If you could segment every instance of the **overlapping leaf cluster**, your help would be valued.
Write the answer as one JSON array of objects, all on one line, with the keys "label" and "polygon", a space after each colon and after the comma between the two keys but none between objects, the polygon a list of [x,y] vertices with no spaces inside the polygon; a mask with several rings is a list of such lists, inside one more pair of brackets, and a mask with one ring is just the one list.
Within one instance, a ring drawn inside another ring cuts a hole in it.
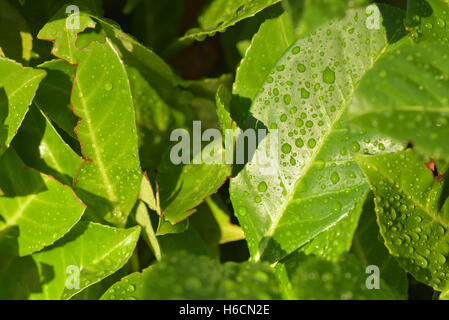
[{"label": "overlapping leaf cluster", "polygon": [[[121,14],[134,20],[128,34],[104,12],[117,5],[97,0],[56,1],[0,0],[0,28],[7,30],[0,35],[0,269],[0,299],[316,299],[406,299],[417,281],[429,286],[441,300],[449,296],[449,196],[445,174],[449,161],[449,2],[442,0],[395,1],[396,6],[365,1],[211,0],[204,5],[193,24],[184,27],[192,5],[185,1],[128,1]],[[276,155],[267,167],[258,161],[272,146],[261,142],[254,154],[246,154],[244,166],[199,162],[214,148],[220,155],[226,151],[219,141],[203,143],[190,164],[174,164],[170,156],[173,129],[181,129],[194,136],[193,121],[201,121],[202,129],[267,129],[267,142],[277,132]],[[222,64],[195,81],[177,71],[195,47],[221,41]],[[369,285],[369,270],[380,270],[377,289]],[[68,5],[77,5],[80,14],[67,14]]]}]

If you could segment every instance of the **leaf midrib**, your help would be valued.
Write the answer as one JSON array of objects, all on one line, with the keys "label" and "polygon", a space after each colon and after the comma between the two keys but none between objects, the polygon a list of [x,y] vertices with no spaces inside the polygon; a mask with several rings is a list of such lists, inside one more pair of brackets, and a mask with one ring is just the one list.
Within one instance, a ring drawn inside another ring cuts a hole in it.
[{"label": "leaf midrib", "polygon": [[[326,133],[323,137],[322,142],[314,154],[313,153],[311,159],[303,171],[303,175],[296,181],[293,191],[289,194],[288,198],[284,200],[280,211],[275,220],[274,220],[265,234],[260,246],[259,246],[254,258],[255,261],[260,261],[262,255],[265,250],[279,223],[292,199],[296,193],[297,188],[305,177],[314,164],[317,157],[326,143],[329,137],[334,131],[335,126],[339,121],[348,108],[349,103],[352,99],[357,86],[352,83],[352,88],[347,100],[343,94],[342,95],[343,103],[341,108],[334,119]],[[388,41],[376,57],[372,57],[371,63],[364,73],[365,74],[374,67],[375,63],[386,51],[390,44]],[[338,85],[337,87],[341,94],[341,90]],[[370,32],[370,39],[372,35],[372,32]],[[371,45],[369,51],[372,52]],[[394,33],[396,34],[400,29],[399,29]],[[344,51],[347,48],[343,48]],[[352,77],[349,79],[353,80]]]}]

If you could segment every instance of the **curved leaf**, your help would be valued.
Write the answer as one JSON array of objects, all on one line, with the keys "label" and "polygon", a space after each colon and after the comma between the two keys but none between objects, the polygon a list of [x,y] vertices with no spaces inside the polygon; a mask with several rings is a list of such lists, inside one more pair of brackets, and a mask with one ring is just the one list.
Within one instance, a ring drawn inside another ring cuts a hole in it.
[{"label": "curved leaf", "polygon": [[380,60],[372,71],[367,74],[362,81],[349,107],[350,121],[371,131],[390,136],[404,143],[410,142],[420,151],[433,157],[449,159],[449,146],[447,142],[449,131],[449,45],[442,43],[422,43],[418,45],[406,45],[398,48]]},{"label": "curved leaf", "polygon": [[33,102],[57,125],[71,136],[72,138],[77,139],[74,129],[78,121],[78,119],[74,113],[70,104],[70,99],[76,68],[76,67],[62,60],[56,59],[44,63],[38,66],[40,68],[45,70],[47,75],[41,83],[35,97]]},{"label": "curved leaf", "polygon": [[[9,260],[0,274],[0,297],[6,297],[10,299],[68,299],[84,289],[96,283],[117,271],[129,260],[139,237],[140,227],[123,230],[88,222],[80,222],[62,239],[53,246],[43,251],[27,257]],[[23,272],[12,272],[12,270],[23,270]]]},{"label": "curved leaf", "polygon": [[25,68],[21,65],[11,60],[0,57],[0,155],[6,150],[21,124],[37,90],[39,84],[46,74],[44,70],[38,70],[30,68]]},{"label": "curved leaf", "polygon": [[[74,112],[80,119],[75,130],[80,140],[83,156],[85,160],[74,180],[75,189],[88,206],[87,215],[94,219],[104,220],[121,226],[125,224],[127,218],[137,199],[141,178],[141,174],[139,162],[134,109],[129,82],[124,64],[108,38],[105,43],[93,42],[83,49],[76,48],[76,41],[79,30],[73,30],[61,25],[65,20],[61,18],[61,10],[56,16],[54,21],[47,23],[38,35],[43,38],[54,41],[53,54],[72,63],[77,62],[77,67],[71,99]],[[81,14],[80,21],[80,28],[95,27],[95,22],[86,14]],[[95,85],[90,84],[95,80]]]},{"label": "curved leaf", "polygon": [[61,182],[72,187],[73,178],[76,174],[82,163],[82,158],[71,149],[61,137],[53,125],[36,107],[34,102],[20,129],[14,139],[12,145],[14,149],[23,160],[26,165],[43,173],[53,176]]},{"label": "curved leaf", "polygon": [[384,150],[399,148],[386,139],[363,132],[354,134],[345,129],[343,121],[347,106],[353,95],[359,81],[383,53],[390,43],[403,34],[401,24],[402,11],[391,8],[387,11],[381,5],[380,10],[385,10],[384,27],[370,29],[366,27],[367,12],[362,9],[350,11],[344,20],[332,22],[332,30],[325,25],[307,38],[299,40],[285,53],[266,80],[250,111],[256,119],[270,130],[265,140],[271,141],[271,130],[279,129],[279,139],[276,150],[279,157],[270,158],[268,168],[272,171],[266,174],[267,164],[260,163],[261,155],[268,154],[267,143],[261,145],[246,166],[231,183],[231,200],[247,237],[252,259],[265,259],[275,262],[330,228],[349,215],[359,215],[361,210],[360,202],[368,190],[368,185],[361,171],[352,159],[352,155],[360,151],[376,153]]},{"label": "curved leaf", "polygon": [[443,191],[443,183],[434,178],[432,173],[416,155],[410,149],[399,153],[376,156],[358,156],[357,160],[368,178],[375,194],[376,212],[381,233],[385,241],[386,246],[392,255],[396,257],[400,265],[414,276],[417,280],[425,283],[440,291],[445,291],[449,289],[449,265],[447,261],[449,254],[449,244],[447,233],[449,226],[449,205],[441,206],[446,200]]},{"label": "curved leaf", "polygon": [[176,41],[170,46],[166,50],[164,55],[169,57],[172,56],[181,49],[191,44],[196,40],[199,41],[203,41],[206,37],[215,35],[218,32],[223,32],[229,27],[242,20],[253,16],[267,7],[279,2],[279,0],[235,0],[231,1],[225,0],[213,0],[205,8],[197,20],[198,27],[193,28],[187,31],[185,35]]},{"label": "curved leaf", "polygon": [[5,193],[0,199],[0,251],[15,255],[24,256],[40,250],[50,245],[63,236],[79,221],[84,212],[85,207],[70,188],[59,183],[54,178],[42,175],[32,170],[24,168],[20,160],[10,148],[0,159],[0,187]]}]

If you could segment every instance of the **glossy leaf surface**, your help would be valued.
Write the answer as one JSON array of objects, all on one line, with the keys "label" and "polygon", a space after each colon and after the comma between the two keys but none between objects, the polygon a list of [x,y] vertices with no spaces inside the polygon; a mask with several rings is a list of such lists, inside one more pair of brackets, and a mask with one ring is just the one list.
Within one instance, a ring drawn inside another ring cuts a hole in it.
[{"label": "glossy leaf surface", "polygon": [[[368,190],[368,184],[352,158],[353,154],[361,151],[374,153],[396,148],[390,140],[364,133],[354,134],[345,129],[343,120],[348,104],[357,88],[358,83],[396,36],[401,35],[401,12],[392,9],[384,19],[389,23],[385,29],[368,29],[366,25],[367,14],[361,9],[350,11],[345,19],[332,23],[332,30],[327,26],[318,29],[316,33],[295,43],[277,63],[263,85],[263,92],[258,95],[250,110],[253,116],[269,130],[279,129],[276,150],[278,157],[271,158],[269,163],[260,166],[256,159],[262,159],[262,154],[267,154],[267,143],[261,145],[247,165],[231,183],[231,198],[240,222],[246,234],[253,260],[266,259],[273,262],[287,255],[351,214],[359,215],[361,208],[360,202]],[[346,48],[357,51],[355,58]],[[268,133],[266,140],[272,139]]]}]

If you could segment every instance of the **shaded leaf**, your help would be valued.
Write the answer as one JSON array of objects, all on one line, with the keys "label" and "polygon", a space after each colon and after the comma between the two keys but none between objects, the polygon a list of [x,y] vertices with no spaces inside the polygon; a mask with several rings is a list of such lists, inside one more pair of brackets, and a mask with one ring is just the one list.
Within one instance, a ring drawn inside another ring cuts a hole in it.
[{"label": "shaded leaf", "polygon": [[0,154],[6,150],[21,124],[35,94],[39,84],[45,76],[45,71],[29,68],[25,68],[21,65],[11,60],[0,57]]},{"label": "shaded leaf", "polygon": [[209,2],[199,17],[197,21],[198,26],[187,31],[185,35],[173,43],[166,51],[164,55],[167,56],[171,56],[182,48],[191,44],[196,40],[198,41],[202,41],[208,36],[213,36],[218,32],[222,32],[231,26],[242,20],[253,16],[267,7],[279,2],[279,0],[237,0],[233,1],[221,0],[214,0]]},{"label": "shaded leaf", "polygon": [[17,153],[23,160],[26,165],[43,173],[53,176],[61,182],[72,187],[74,177],[82,164],[82,158],[77,154],[66,144],[50,121],[33,105],[27,115],[20,129],[14,139],[12,144]]},{"label": "shaded leaf", "polygon": [[52,244],[67,233],[80,219],[84,212],[85,207],[75,195],[72,189],[59,183],[53,178],[24,167],[22,163],[13,150],[9,149],[0,159],[0,189],[4,191],[4,195],[0,197],[0,251],[8,254],[24,256],[40,250]]},{"label": "shaded leaf", "polygon": [[293,286],[295,290],[296,298],[302,300],[389,300],[398,298],[392,289],[381,279],[379,288],[368,289],[366,285],[367,277],[369,276],[355,256],[351,255],[344,255],[338,263],[332,263],[316,257],[311,257],[302,262],[297,269],[293,279]]},{"label": "shaded leaf", "polygon": [[[244,263],[240,264],[232,263],[220,264],[205,257],[199,257],[183,253],[179,253],[168,257],[161,262],[144,270],[143,273],[133,273],[114,285],[101,298],[106,300],[125,299],[187,299],[191,300],[204,299],[273,299],[280,298],[276,279],[267,265],[262,264]],[[184,270],[180,274],[179,270]],[[164,277],[159,276],[164,273]]]},{"label": "shaded leaf", "polygon": [[[0,296],[10,299],[68,299],[87,287],[96,283],[120,269],[129,259],[136,245],[139,235],[140,227],[123,230],[88,222],[81,222],[73,228],[71,232],[53,246],[43,251],[24,258],[15,258],[7,263],[0,276]],[[76,270],[79,270],[79,289],[75,287]],[[18,269],[25,271],[21,273],[11,272]]]},{"label": "shaded leaf", "polygon": [[33,44],[29,28],[25,19],[14,7],[5,0],[0,0],[0,30],[2,30],[0,37],[0,50],[6,57],[23,62],[28,62],[31,57],[31,52]]}]

